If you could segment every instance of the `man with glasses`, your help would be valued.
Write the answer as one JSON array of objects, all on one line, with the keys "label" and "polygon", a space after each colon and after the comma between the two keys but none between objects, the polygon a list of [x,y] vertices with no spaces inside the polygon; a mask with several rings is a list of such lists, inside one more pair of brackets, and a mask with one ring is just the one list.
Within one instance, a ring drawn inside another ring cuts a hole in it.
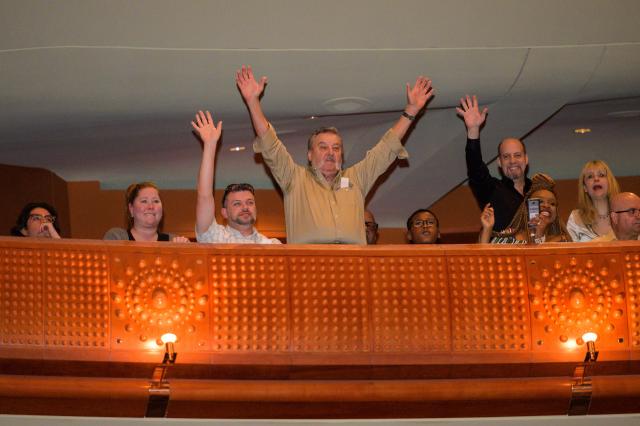
[{"label": "man with glasses", "polygon": [[218,122],[216,126],[209,111],[204,112],[200,111],[196,115],[195,120],[191,122],[193,128],[203,142],[203,154],[198,177],[197,190],[196,221],[196,236],[198,242],[212,243],[271,244],[280,244],[280,241],[274,238],[269,238],[259,233],[254,226],[257,216],[254,187],[246,183],[228,185],[222,198],[221,216],[227,221],[226,227],[218,224],[215,217],[215,203],[213,191],[213,183],[217,145],[222,131],[222,121]]},{"label": "man with glasses", "polygon": [[376,223],[374,215],[369,210],[365,210],[364,215],[365,226],[367,245],[376,245],[378,238],[378,224]]},{"label": "man with glasses", "polygon": [[597,242],[634,240],[638,240],[640,233],[640,197],[634,193],[628,192],[624,192],[616,195],[611,199],[610,206],[611,210],[610,215],[613,233],[607,234],[592,240],[593,242]]},{"label": "man with glasses", "polygon": [[407,221],[407,238],[410,244],[436,244],[440,242],[439,221],[435,214],[431,211],[427,209],[419,209],[412,213]]},{"label": "man with glasses", "polygon": [[363,160],[343,170],[343,149],[342,138],[334,127],[325,127],[314,132],[308,140],[308,168],[296,163],[278,138],[274,129],[263,113],[260,100],[266,84],[266,76],[257,82],[250,67],[243,67],[236,73],[236,83],[249,112],[256,135],[254,151],[261,154],[284,194],[284,205],[288,242],[307,244],[365,244],[367,240],[363,221],[365,197],[377,179],[396,159],[409,157],[401,141],[416,118],[433,94],[430,80],[420,76],[413,87],[406,86],[407,104],[394,125],[366,155]]}]

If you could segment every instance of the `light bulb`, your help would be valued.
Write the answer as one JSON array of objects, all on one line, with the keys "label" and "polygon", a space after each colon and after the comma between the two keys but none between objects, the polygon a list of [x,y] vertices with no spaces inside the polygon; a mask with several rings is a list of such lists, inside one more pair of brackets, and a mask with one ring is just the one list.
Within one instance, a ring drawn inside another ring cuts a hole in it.
[{"label": "light bulb", "polygon": [[597,340],[598,336],[596,333],[592,332],[587,332],[582,335],[582,340],[585,342],[594,342]]},{"label": "light bulb", "polygon": [[166,333],[161,336],[161,341],[166,344],[169,343],[175,343],[177,339],[177,337],[175,334],[171,333]]}]

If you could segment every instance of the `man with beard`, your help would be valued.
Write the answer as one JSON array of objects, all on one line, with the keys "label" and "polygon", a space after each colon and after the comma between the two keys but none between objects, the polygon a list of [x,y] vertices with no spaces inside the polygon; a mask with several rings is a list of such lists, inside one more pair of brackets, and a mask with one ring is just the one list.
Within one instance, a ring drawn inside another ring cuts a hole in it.
[{"label": "man with beard", "polygon": [[410,215],[407,221],[407,238],[410,244],[436,244],[440,242],[439,222],[438,219],[433,212],[427,209],[418,209]]},{"label": "man with beard", "polygon": [[634,193],[628,192],[623,192],[612,197],[610,204],[611,212],[610,211],[611,225],[613,232],[599,237],[591,241],[593,242],[620,241],[638,240],[640,235],[640,197]]},{"label": "man with beard", "polygon": [[526,176],[528,164],[528,159],[524,143],[517,138],[504,138],[498,147],[498,164],[502,178],[498,179],[492,176],[483,160],[480,144],[480,130],[486,119],[488,109],[486,108],[480,111],[476,96],[471,97],[461,98],[461,107],[456,109],[458,114],[463,118],[467,131],[466,158],[469,185],[480,208],[483,209],[485,205],[490,204],[494,208],[495,220],[494,231],[502,231],[508,226],[531,186],[531,180]]},{"label": "man with beard", "polygon": [[407,86],[407,105],[398,121],[366,155],[364,159],[342,171],[343,151],[342,139],[336,128],[327,127],[316,130],[308,140],[308,168],[295,163],[263,113],[260,101],[266,82],[266,76],[257,82],[250,67],[244,67],[236,73],[236,83],[248,108],[257,137],[254,143],[254,151],[261,154],[283,192],[288,243],[351,244],[366,244],[365,227],[363,223],[365,197],[379,176],[398,158],[407,158],[408,155],[401,142],[413,121],[433,94],[430,80],[420,76],[413,87]]},{"label": "man with beard", "polygon": [[227,226],[223,226],[217,223],[215,217],[215,204],[213,190],[213,181],[217,146],[222,130],[222,121],[218,122],[216,126],[209,111],[204,112],[199,111],[191,124],[203,143],[203,152],[197,187],[196,226],[196,236],[198,242],[214,243],[239,243],[280,244],[280,240],[268,238],[257,232],[254,226],[257,216],[254,189],[250,184],[244,183],[230,185],[225,189],[222,201],[221,215],[227,220]]}]

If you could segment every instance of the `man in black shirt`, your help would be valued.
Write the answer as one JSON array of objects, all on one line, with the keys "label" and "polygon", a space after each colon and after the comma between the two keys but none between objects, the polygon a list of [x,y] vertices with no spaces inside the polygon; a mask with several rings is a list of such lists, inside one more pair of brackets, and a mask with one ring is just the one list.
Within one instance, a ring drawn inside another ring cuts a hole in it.
[{"label": "man in black shirt", "polygon": [[493,207],[495,215],[494,231],[501,231],[508,226],[524,198],[531,185],[531,181],[526,177],[528,162],[525,145],[517,138],[504,138],[498,147],[498,164],[503,179],[497,179],[491,175],[488,168],[482,158],[479,136],[481,127],[486,119],[488,111],[487,107],[480,111],[476,96],[471,97],[461,98],[461,107],[456,108],[458,114],[463,118],[467,131],[466,158],[468,179],[470,187],[481,210],[489,203]]}]

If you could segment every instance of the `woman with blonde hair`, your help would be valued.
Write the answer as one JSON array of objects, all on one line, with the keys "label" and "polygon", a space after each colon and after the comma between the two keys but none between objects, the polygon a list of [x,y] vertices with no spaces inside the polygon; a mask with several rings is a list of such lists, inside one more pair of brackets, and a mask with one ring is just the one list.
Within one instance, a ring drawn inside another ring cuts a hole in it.
[{"label": "woman with blonde hair", "polygon": [[125,220],[127,224],[127,229],[119,228],[112,228],[104,235],[103,239],[110,240],[151,241],[159,241],[190,242],[186,237],[176,236],[161,232],[163,217],[163,208],[158,188],[153,182],[141,182],[130,185],[125,192]]},{"label": "woman with blonde hair", "polygon": [[[484,243],[524,244],[529,243],[558,242],[567,242],[571,239],[563,223],[559,220],[557,199],[554,180],[546,174],[538,173],[532,179],[531,189],[525,194],[525,198],[508,227],[503,231],[496,233],[492,232],[495,221],[491,204],[486,205],[481,215],[482,229],[479,238],[479,242]],[[529,199],[540,199],[540,212],[535,218],[529,219],[527,204]]]},{"label": "woman with blonde hair", "polygon": [[610,218],[610,201],[612,197],[620,192],[619,186],[616,179],[607,164],[600,160],[593,160],[586,163],[583,168],[578,181],[578,208],[572,211],[567,222],[567,229],[574,242],[586,242],[598,237],[607,235],[612,233]]}]

